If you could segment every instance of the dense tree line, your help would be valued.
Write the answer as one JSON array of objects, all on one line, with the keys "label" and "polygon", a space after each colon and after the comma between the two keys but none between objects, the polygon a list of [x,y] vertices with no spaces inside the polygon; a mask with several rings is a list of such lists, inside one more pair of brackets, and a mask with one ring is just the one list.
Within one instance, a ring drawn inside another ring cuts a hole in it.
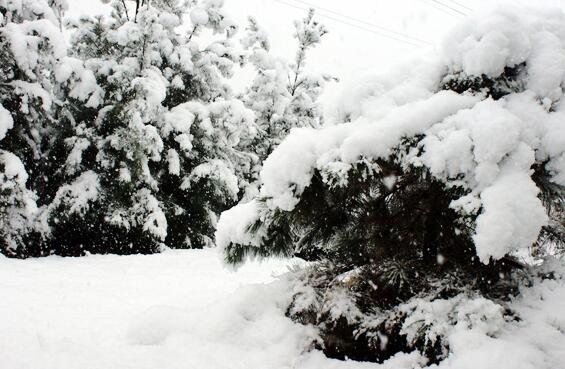
[{"label": "dense tree line", "polygon": [[[164,247],[197,248],[212,245],[216,219],[220,212],[234,205],[257,185],[262,160],[293,126],[318,126],[322,117],[317,101],[325,79],[304,72],[305,52],[318,43],[326,31],[310,15],[296,25],[297,61],[289,64],[270,55],[267,36],[255,20],[251,20],[239,43],[236,36],[238,27],[225,12],[220,1],[111,1],[111,16],[85,16],[77,20],[65,21],[61,18],[67,6],[64,0],[0,1],[0,58],[2,62],[0,92],[1,132],[1,249],[7,256],[80,255],[86,253],[152,253]],[[234,92],[228,81],[238,69],[249,64],[256,68],[256,77],[242,93]],[[71,35],[70,46],[63,34],[63,29]]]}]

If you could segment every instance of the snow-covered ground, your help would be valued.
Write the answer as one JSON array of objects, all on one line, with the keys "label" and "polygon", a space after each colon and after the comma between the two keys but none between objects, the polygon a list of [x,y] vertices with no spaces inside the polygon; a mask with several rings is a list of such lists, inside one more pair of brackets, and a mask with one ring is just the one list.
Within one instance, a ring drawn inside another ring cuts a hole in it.
[{"label": "snow-covered ground", "polygon": [[[151,256],[95,256],[67,259],[56,257],[22,261],[0,258],[0,369],[7,369],[151,369],[170,368],[219,369],[225,368],[266,369],[301,367],[318,368],[320,363],[332,364],[319,353],[303,356],[304,344],[311,333],[310,329],[294,324],[284,316],[285,283],[265,284],[297,262],[279,261],[249,264],[235,272],[225,269],[216,250],[200,251],[173,251]],[[349,364],[334,361],[335,368],[347,368]]]},{"label": "snow-covered ground", "polygon": [[[331,360],[316,352],[306,353],[304,346],[313,333],[309,328],[294,324],[283,315],[288,296],[285,282],[273,280],[299,261],[274,261],[248,264],[236,272],[224,268],[216,251],[210,249],[201,251],[172,251],[150,256],[93,256],[75,259],[54,257],[22,261],[0,258],[0,369],[146,369],[176,368],[221,369],[225,368],[266,369],[290,368],[311,369],[361,369],[365,368],[392,369],[419,368],[420,358],[415,354],[401,354],[382,365]],[[565,368],[565,288],[562,282],[549,281],[525,293],[526,299],[513,306],[525,319],[501,328],[497,338],[486,337],[481,331],[459,329],[451,335],[453,354],[439,368],[556,369]]]},{"label": "snow-covered ground", "polygon": [[[253,321],[246,322],[238,309],[239,303],[246,295],[231,296],[234,291],[249,284],[271,282],[274,275],[285,271],[288,263],[278,262],[248,265],[235,273],[223,268],[219,257],[214,250],[198,251],[173,251],[151,256],[94,256],[83,258],[51,258],[21,261],[0,258],[0,369],[39,368],[43,369],[174,368],[264,368],[261,360],[268,359],[272,368],[288,365],[291,358],[296,356],[297,344],[295,336],[278,335],[253,329]],[[282,317],[271,313],[273,331],[291,329],[292,324]],[[255,308],[260,301],[248,301],[250,310]]]}]

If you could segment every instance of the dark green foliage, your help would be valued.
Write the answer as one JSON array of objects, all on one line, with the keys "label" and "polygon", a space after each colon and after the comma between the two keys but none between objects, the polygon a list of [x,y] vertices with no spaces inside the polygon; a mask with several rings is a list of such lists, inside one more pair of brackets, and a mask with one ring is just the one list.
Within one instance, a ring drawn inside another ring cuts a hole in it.
[{"label": "dark green foliage", "polygon": [[441,89],[454,91],[458,93],[470,92],[473,93],[483,93],[487,96],[497,100],[511,93],[525,90],[523,74],[525,73],[525,62],[512,67],[506,67],[504,72],[500,77],[492,78],[486,75],[476,76],[468,76],[461,72],[449,75],[443,80]]},{"label": "dark green foliage", "polygon": [[542,228],[542,231],[533,251],[534,255],[542,257],[546,252],[545,248],[554,248],[554,254],[565,254],[565,187],[559,185],[551,181],[551,176],[546,167],[547,163],[543,163],[534,167],[534,173],[533,178],[540,191],[540,197],[545,206],[548,211],[549,219],[549,223]]},{"label": "dark green foliage", "polygon": [[129,229],[108,224],[104,219],[99,218],[103,215],[99,212],[91,212],[84,216],[73,215],[51,220],[53,224],[53,231],[50,235],[47,245],[43,254],[33,256],[42,256],[53,254],[64,256],[83,256],[87,253],[104,254],[112,253],[121,255],[136,254],[148,254],[157,252],[159,248],[159,240],[152,238],[140,227]]},{"label": "dark green foliage", "polygon": [[[46,203],[56,191],[60,173],[61,162],[65,159],[62,142],[65,132],[68,128],[64,122],[60,122],[55,119],[60,108],[53,103],[49,105],[40,97],[31,95],[22,89],[15,87],[14,83],[25,83],[34,84],[39,82],[27,76],[17,65],[7,45],[0,41],[0,60],[3,64],[0,68],[0,103],[6,110],[10,112],[15,126],[8,131],[1,142],[0,149],[10,152],[19,157],[28,172],[30,179],[27,186],[38,194],[39,205]],[[46,87],[45,94],[54,93]],[[48,95],[51,100],[55,97]]]},{"label": "dark green foliage", "polygon": [[[444,185],[433,178],[421,168],[403,168],[395,159],[373,163],[361,162],[348,172],[348,186],[328,185],[321,172],[315,173],[311,184],[304,192],[298,205],[290,212],[276,211],[267,218],[268,239],[264,240],[265,248],[277,255],[299,253],[310,260],[328,259],[348,267],[354,267],[393,257],[435,263],[440,254],[448,263],[467,263],[474,258],[474,247],[471,239],[472,229],[467,229],[457,221],[461,217],[448,207],[452,200],[460,197],[464,192],[457,188],[446,189]],[[398,155],[411,147],[406,145],[397,149]],[[253,247],[247,250],[252,253],[262,251]],[[229,248],[227,255],[238,261]]]},{"label": "dark green foliage", "polygon": [[161,188],[162,192],[159,197],[164,205],[164,211],[167,217],[168,230],[167,237],[164,243],[170,248],[200,248],[211,245],[215,229],[211,218],[228,207],[235,205],[235,201],[217,193],[213,184],[206,180],[199,181],[191,186],[190,190],[182,190],[182,178],[164,173],[161,179]]},{"label": "dark green foliage", "polygon": [[[451,202],[468,193],[460,187],[448,187],[430,175],[424,167],[402,166],[400,158],[416,148],[419,137],[404,140],[394,151],[388,160],[361,161],[347,173],[347,185],[341,185],[316,171],[310,184],[301,195],[299,202],[290,213],[279,210],[270,213],[265,205],[260,220],[247,230],[252,233],[265,228],[267,235],[260,248],[232,245],[226,249],[227,262],[240,262],[245,256],[296,255],[317,263],[303,273],[303,284],[313,289],[318,302],[306,308],[297,302],[303,298],[300,291],[287,312],[291,318],[302,323],[318,326],[323,342],[319,346],[329,357],[382,362],[398,352],[410,352],[417,348],[433,363],[444,359],[448,352],[447,342],[425,340],[425,330],[413,343],[400,333],[408,314],[398,308],[416,298],[431,300],[453,298],[461,294],[485,296],[496,301],[504,301],[517,294],[521,276],[527,277],[519,263],[509,257],[485,265],[476,258],[472,235],[474,217],[465,218],[450,208]],[[337,317],[329,313],[327,306],[343,293],[355,314]],[[378,316],[380,323],[369,327],[363,325],[366,316]]]},{"label": "dark green foliage", "polygon": [[[81,255],[85,253],[146,253],[158,251],[164,245],[175,248],[197,248],[211,246],[216,215],[236,203],[238,194],[233,178],[243,188],[255,156],[244,147],[253,129],[251,115],[233,98],[226,82],[239,58],[228,38],[233,26],[226,22],[220,3],[199,3],[210,18],[208,24],[194,25],[189,33],[179,31],[176,22],[185,22],[196,1],[159,0],[155,1],[136,1],[127,11],[124,5],[132,1],[112,1],[113,12],[111,17],[82,18],[77,23],[68,25],[74,28],[71,53],[74,59],[72,80],[59,86],[63,99],[57,116],[61,124],[58,145],[61,160],[56,163],[57,182],[47,197],[42,197],[45,221],[49,229],[42,238],[40,254]],[[203,29],[211,29],[218,34],[201,50],[195,39]],[[85,75],[87,88],[96,85],[91,96],[75,98],[73,88],[82,83]],[[85,205],[81,203],[82,185],[96,193]],[[213,176],[218,162],[224,165],[218,176],[229,177],[228,186]],[[90,181],[81,182],[86,173]]]},{"label": "dark green foliage", "polygon": [[[425,263],[421,261],[394,258],[350,269],[323,262],[299,273],[299,284],[310,285],[315,296],[314,302],[305,308],[302,299],[311,297],[308,290],[299,289],[287,311],[288,316],[301,323],[317,326],[322,340],[316,347],[332,358],[382,362],[399,352],[410,352],[417,350],[427,357],[430,363],[437,363],[446,357],[449,352],[449,344],[441,336],[435,341],[426,340],[426,325],[411,342],[401,330],[411,311],[405,308],[413,299],[422,298],[428,301],[454,298],[462,294],[470,297],[478,294],[503,303],[518,293],[518,288],[529,280],[529,273],[507,260],[488,267],[481,267],[473,263],[457,267]],[[346,311],[336,318],[328,307],[336,300],[338,304],[344,302],[339,296],[345,296],[353,309],[353,314]],[[513,319],[512,311],[504,311],[507,318]]]},{"label": "dark green foliage", "polygon": [[[61,179],[61,166],[65,159],[64,144],[64,134],[68,128],[64,122],[60,122],[57,117],[61,110],[59,103],[54,74],[54,66],[60,57],[60,49],[56,45],[64,37],[56,33],[61,7],[61,3],[50,1],[44,9],[31,2],[18,4],[4,2],[0,7],[1,18],[0,23],[0,109],[10,117],[10,125],[5,133],[6,116],[2,118],[3,131],[0,140],[0,187],[0,227],[0,252],[10,256],[16,256],[24,254],[40,254],[41,246],[28,244],[42,239],[35,223],[35,207],[45,205],[55,194]],[[7,155],[12,169],[21,166],[15,179],[3,166]],[[27,42],[26,55],[15,52],[13,42]],[[26,27],[35,23],[43,22],[41,27]],[[19,38],[13,39],[13,32],[19,32]],[[25,62],[28,55],[34,62]]]},{"label": "dark green foliage", "polygon": [[[269,199],[260,199],[259,220],[247,230],[251,234],[259,232],[264,235],[259,246],[229,245],[226,249],[226,259],[234,264],[242,261],[246,256],[295,255],[315,263],[300,273],[292,304],[288,308],[287,315],[300,323],[318,327],[321,340],[317,346],[329,357],[381,362],[400,352],[420,351],[431,363],[438,363],[449,355],[449,341],[442,335],[430,339],[427,332],[433,328],[423,323],[410,339],[404,330],[414,312],[411,303],[451,301],[479,296],[503,305],[513,296],[518,295],[520,286],[529,284],[530,274],[525,267],[509,256],[485,265],[477,259],[473,238],[477,213],[464,215],[451,208],[452,202],[470,193],[468,189],[455,185],[449,186],[432,176],[425,167],[412,164],[406,157],[418,157],[422,135],[403,139],[387,159],[361,160],[344,175],[337,178],[316,169],[309,185],[299,196],[299,201],[292,211],[272,210],[267,205]],[[547,246],[565,251],[565,189],[551,181],[552,175],[543,163],[534,167],[534,179],[550,218],[550,223],[544,227],[533,250],[538,256],[547,255]],[[459,93],[481,94],[496,99],[524,90],[524,64],[507,69],[499,78],[471,77],[455,73],[444,79],[441,88]],[[517,319],[511,311],[503,311],[503,319]],[[456,317],[447,317],[446,324],[456,324]]]}]

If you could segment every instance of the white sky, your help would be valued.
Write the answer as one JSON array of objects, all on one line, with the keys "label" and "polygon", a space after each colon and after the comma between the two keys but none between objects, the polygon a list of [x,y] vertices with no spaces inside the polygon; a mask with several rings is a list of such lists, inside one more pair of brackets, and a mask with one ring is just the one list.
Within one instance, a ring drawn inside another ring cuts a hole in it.
[{"label": "white sky", "polygon": [[[341,18],[346,24],[333,20],[341,17],[333,13],[319,11],[319,20],[325,24],[330,32],[320,47],[311,54],[311,65],[323,66],[323,71],[345,79],[361,71],[386,68],[403,59],[408,55],[418,52],[423,48],[385,37],[382,33],[395,38],[402,38],[396,34],[352,20],[354,18],[433,43],[440,39],[443,34],[463,16],[443,8],[431,0],[305,0],[303,1],[335,12],[351,18]],[[305,15],[308,6],[296,0],[225,0],[225,7],[240,25],[244,26],[248,15],[255,16],[269,33],[274,53],[291,58],[294,54],[294,43],[292,38],[293,20],[301,18]],[[105,7],[100,0],[69,0],[71,8],[68,15],[91,14],[102,12]],[[468,0],[456,0],[461,3],[472,3]]]},{"label": "white sky", "polygon": [[[385,71],[399,62],[426,50],[426,47],[418,47],[411,44],[393,39],[407,39],[397,34],[405,34],[430,43],[432,47],[437,47],[446,33],[459,21],[465,17],[459,13],[470,14],[485,8],[509,3],[536,6],[543,4],[559,5],[563,8],[564,1],[553,0],[364,0],[225,0],[225,7],[233,18],[244,28],[248,15],[254,16],[268,30],[271,40],[273,53],[292,59],[295,52],[295,45],[292,38],[293,20],[304,17],[309,4],[332,11],[318,10],[319,20],[326,25],[330,32],[320,46],[309,55],[309,66],[322,72],[331,74],[346,82],[366,73]],[[69,0],[70,8],[69,15],[88,14],[92,15],[104,11],[104,6],[100,0]],[[354,18],[366,23],[356,22]],[[383,30],[385,27],[393,32]]]}]

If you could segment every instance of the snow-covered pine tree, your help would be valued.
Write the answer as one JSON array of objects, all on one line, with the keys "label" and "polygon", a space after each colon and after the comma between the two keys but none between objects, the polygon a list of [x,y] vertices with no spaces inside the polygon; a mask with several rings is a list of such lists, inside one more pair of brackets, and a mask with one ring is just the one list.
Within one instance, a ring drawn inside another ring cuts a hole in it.
[{"label": "snow-covered pine tree", "polygon": [[496,336],[496,325],[515,314],[505,308],[504,301],[517,292],[522,278],[526,278],[533,245],[558,247],[565,242],[563,216],[565,180],[565,110],[564,106],[565,52],[560,36],[565,32],[565,19],[561,12],[536,14],[502,10],[491,15],[472,18],[456,29],[445,43],[443,56],[432,62],[412,63],[375,81],[364,96],[361,91],[352,91],[354,104],[341,109],[349,123],[317,129],[295,129],[267,159],[261,172],[262,186],[258,198],[222,213],[215,238],[228,263],[239,264],[249,257],[302,255],[315,263],[295,274],[295,295],[287,314],[297,321],[317,326],[323,342],[318,344],[331,357],[381,361],[400,351],[418,350],[434,363],[449,355],[449,343],[445,338],[460,325],[470,328],[486,323],[487,335]]},{"label": "snow-covered pine tree", "polygon": [[297,43],[297,51],[293,63],[269,54],[270,46],[267,33],[254,18],[250,18],[246,33],[242,40],[242,44],[246,50],[250,51],[248,59],[257,72],[251,84],[242,97],[246,106],[255,111],[259,132],[252,146],[263,161],[294,127],[320,127],[323,121],[323,113],[318,100],[322,93],[325,83],[332,78],[327,75],[308,73],[306,67],[307,52],[318,46],[327,33],[327,29],[321,24],[316,21],[314,10],[310,10],[307,16],[303,20],[294,22],[295,30],[294,37]]},{"label": "snow-covered pine tree", "polygon": [[[156,0],[150,2],[114,1],[112,17],[82,18],[74,27],[72,44],[73,56],[83,63],[85,71],[77,73],[81,68],[73,68],[73,75],[84,88],[84,75],[92,74],[100,92],[90,95],[87,104],[72,81],[66,86],[71,96],[67,109],[72,131],[67,139],[66,184],[60,188],[44,216],[51,229],[50,249],[61,254],[80,254],[85,251],[126,253],[153,252],[163,244],[172,247],[201,247],[211,243],[216,214],[237,200],[240,188],[246,185],[244,178],[257,160],[256,155],[245,151],[256,131],[253,114],[234,98],[224,80],[232,75],[232,69],[241,59],[230,40],[237,28],[224,13],[221,1],[194,1]],[[213,34],[210,41],[202,47],[200,34],[204,32]]]},{"label": "snow-covered pine tree", "polygon": [[[0,152],[0,251],[6,255],[17,256],[22,248],[25,248],[26,241],[33,230],[34,221],[37,211],[36,198],[34,193],[27,188],[28,175],[22,162],[17,156],[8,151],[1,149]],[[4,137],[5,129],[11,128],[13,121],[10,113],[0,106],[0,140]]]},{"label": "snow-covered pine tree", "polygon": [[37,237],[33,243],[25,241],[33,234],[42,233],[35,221],[37,214],[36,200],[41,206],[57,188],[56,167],[61,164],[61,158],[56,149],[62,130],[55,118],[58,109],[57,82],[54,72],[57,64],[66,54],[65,41],[60,29],[62,13],[67,5],[65,0],[24,0],[10,1],[2,0],[0,4],[0,85],[0,153],[1,157],[0,176],[1,250],[8,255],[35,255],[39,253]]}]

